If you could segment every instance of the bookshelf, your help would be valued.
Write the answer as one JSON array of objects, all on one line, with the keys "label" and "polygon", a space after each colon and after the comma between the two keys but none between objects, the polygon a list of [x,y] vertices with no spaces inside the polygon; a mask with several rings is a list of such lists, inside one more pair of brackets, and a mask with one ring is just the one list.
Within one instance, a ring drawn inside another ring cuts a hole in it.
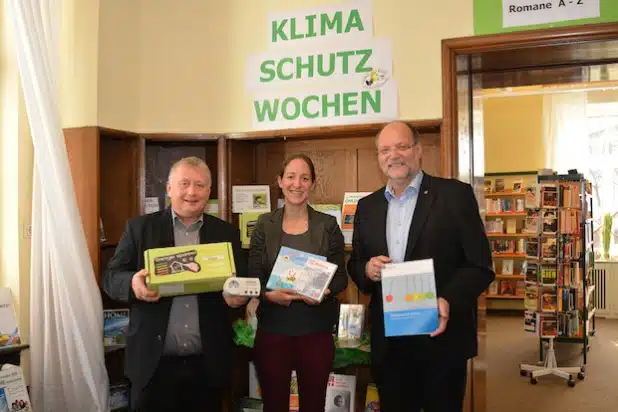
[{"label": "bookshelf", "polygon": [[[525,330],[539,336],[540,346],[539,357],[543,361],[543,341],[549,341],[549,350],[546,356],[553,357],[553,342],[577,343],[582,345],[583,361],[578,371],[569,371],[583,380],[589,347],[589,338],[595,333],[595,305],[593,293],[595,286],[593,282],[594,250],[592,239],[593,228],[592,191],[591,184],[580,174],[539,176],[535,202],[526,202],[528,213],[526,225],[530,230],[536,228],[536,238],[529,240],[525,251],[529,261],[526,267]],[[575,386],[575,380],[567,376],[569,386]],[[521,367],[522,376],[531,370]],[[532,374],[531,382],[536,384],[536,375]]]},{"label": "bookshelf", "polygon": [[490,243],[496,279],[492,283],[486,292],[487,310],[523,310],[524,290],[524,284],[526,261],[525,247],[527,239],[535,235],[524,231],[527,213],[524,207],[524,202],[527,188],[536,186],[536,172],[510,172],[508,173],[489,173],[485,175],[485,197],[484,208],[481,213],[485,221],[486,232]]}]

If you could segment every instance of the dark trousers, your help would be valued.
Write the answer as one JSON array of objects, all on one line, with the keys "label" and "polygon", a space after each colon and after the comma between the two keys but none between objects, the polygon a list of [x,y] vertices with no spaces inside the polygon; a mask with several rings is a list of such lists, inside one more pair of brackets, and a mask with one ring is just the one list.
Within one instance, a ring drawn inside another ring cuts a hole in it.
[{"label": "dark trousers", "polygon": [[291,336],[269,333],[258,329],[254,344],[253,357],[261,389],[264,408],[264,412],[289,412],[289,406],[291,373],[295,369],[298,382],[300,412],[324,412],[326,391],[334,357],[334,343],[331,333],[317,333],[301,336]]},{"label": "dark trousers", "polygon": [[380,366],[375,368],[381,411],[386,412],[449,412],[461,412],[463,408],[463,399],[465,394],[467,363],[465,359],[458,360],[446,359],[427,354],[423,351],[415,351],[413,347],[402,345],[389,345],[384,361]]},{"label": "dark trousers", "polygon": [[222,405],[222,389],[214,388],[205,380],[204,362],[201,356],[188,356],[184,357],[162,357],[152,379],[144,389],[132,388],[131,392],[133,412],[193,411],[198,412],[220,412]]}]

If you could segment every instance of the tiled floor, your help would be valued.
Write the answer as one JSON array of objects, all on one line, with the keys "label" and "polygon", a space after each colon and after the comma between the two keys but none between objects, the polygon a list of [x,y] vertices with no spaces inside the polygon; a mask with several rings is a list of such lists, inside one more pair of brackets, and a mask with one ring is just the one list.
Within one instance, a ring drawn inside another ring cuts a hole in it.
[{"label": "tiled floor", "polygon": [[[539,344],[537,337],[523,330],[523,316],[515,316],[493,315],[489,312],[487,327],[487,363],[488,367],[487,382],[487,412],[554,412],[618,412],[618,320],[596,319],[596,333],[592,340],[587,363],[585,380],[578,381],[574,388],[568,387],[566,381],[554,376],[539,378],[538,385],[532,385],[528,378],[519,376],[519,363],[535,363],[538,359]],[[582,362],[582,344],[556,344],[556,353],[559,366],[580,366]]]}]

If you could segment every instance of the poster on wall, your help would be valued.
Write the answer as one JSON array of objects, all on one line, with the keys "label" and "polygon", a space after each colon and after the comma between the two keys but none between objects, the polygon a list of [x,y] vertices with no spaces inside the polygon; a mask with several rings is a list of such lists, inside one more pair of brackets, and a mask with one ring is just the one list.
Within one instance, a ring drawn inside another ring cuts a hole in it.
[{"label": "poster on wall", "polygon": [[347,3],[273,13],[268,15],[268,48],[263,52],[249,56],[246,67],[246,87],[250,95],[254,130],[268,130],[380,122],[398,118],[398,86],[393,76],[392,57],[392,40],[373,37],[373,15],[370,0],[355,0]]},{"label": "poster on wall", "polygon": [[474,35],[479,35],[536,29],[559,27],[618,21],[618,1],[614,0],[474,0]]}]

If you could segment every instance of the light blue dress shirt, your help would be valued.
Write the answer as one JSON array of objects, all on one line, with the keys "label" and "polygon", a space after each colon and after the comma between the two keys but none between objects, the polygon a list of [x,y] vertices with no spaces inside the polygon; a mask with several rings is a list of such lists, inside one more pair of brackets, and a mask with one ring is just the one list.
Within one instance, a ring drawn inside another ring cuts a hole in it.
[{"label": "light blue dress shirt", "polygon": [[410,183],[400,198],[395,197],[390,181],[385,190],[385,196],[388,202],[387,218],[386,223],[386,236],[389,255],[393,263],[399,263],[404,261],[410,227],[417,202],[420,187],[423,177],[423,171],[419,172]]}]

